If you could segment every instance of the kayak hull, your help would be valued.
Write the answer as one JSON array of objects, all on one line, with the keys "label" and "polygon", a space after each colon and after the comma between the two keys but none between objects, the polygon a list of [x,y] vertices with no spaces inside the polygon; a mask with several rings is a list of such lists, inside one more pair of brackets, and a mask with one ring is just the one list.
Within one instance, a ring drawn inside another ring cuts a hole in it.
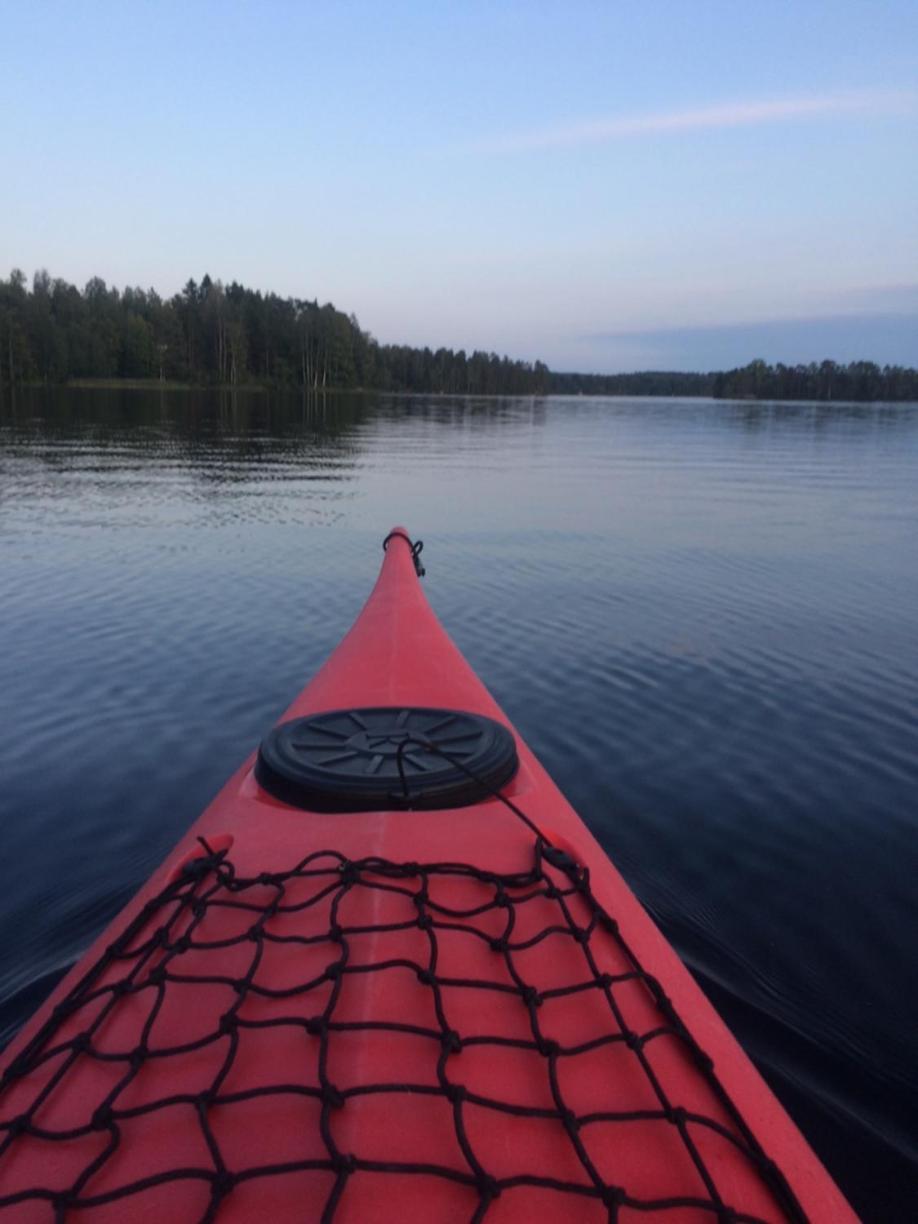
[{"label": "kayak hull", "polygon": [[[288,806],[258,785],[254,753],[232,777],[182,841],[5,1052],[0,1069],[30,1055],[61,1004],[133,926],[142,933],[164,888],[187,889],[188,865],[207,857],[231,864],[237,880],[259,880],[239,896],[268,909],[281,879],[287,910],[269,916],[269,942],[238,940],[238,912],[213,906],[178,961],[190,983],[171,982],[150,1024],[157,987],[126,994],[92,1035],[90,1056],[75,1057],[67,1043],[87,1028],[86,1009],[57,1023],[52,1040],[64,1051],[5,1081],[0,1113],[8,1131],[0,1163],[0,1219],[194,1220],[515,1221],[645,1219],[651,1203],[676,1224],[720,1218],[846,1220],[856,1218],[812,1151],[614,867],[442,628],[423,595],[407,538],[392,534],[378,581],[354,627],[280,720],[360,707],[446,707],[492,718],[514,733],[520,766],[501,792],[471,806],[433,811],[311,812]],[[601,973],[623,981],[562,993],[592,978],[576,940],[557,930],[559,900],[547,895],[528,902],[525,880],[567,892],[571,925],[588,928],[595,912],[613,916],[623,940],[601,946]],[[652,1075],[624,1042],[610,1039],[609,990],[633,1033],[664,1027],[644,980],[627,980],[636,962],[653,977],[691,1035],[693,1048],[665,1034],[644,1046]],[[586,894],[571,887],[578,877],[539,858],[539,842],[514,806],[589,876]],[[780,1171],[777,1189],[737,1147],[737,1118]],[[681,1110],[715,1121],[712,1127],[661,1120],[654,1076]],[[125,964],[124,954],[93,980],[102,1007]],[[268,983],[268,994],[233,992],[251,968],[254,947],[260,957],[252,982]],[[113,1109],[85,1134],[87,1101],[106,1102],[115,1093]],[[69,1058],[68,1073],[33,1113],[37,1083],[50,1082]],[[347,974],[322,978],[341,950],[333,932],[347,944]],[[501,915],[510,908],[516,917],[511,952],[501,945]],[[536,1047],[544,1035],[577,1055],[557,1058]],[[538,1015],[518,989],[518,979],[537,983]],[[135,1068],[124,1057],[139,1044],[155,1053]],[[717,1188],[713,1197],[690,1152],[694,1145]],[[220,1033],[221,1019],[235,1008],[244,1028]],[[715,1080],[700,1071],[694,1048],[712,1057]],[[511,905],[495,904],[495,880],[504,880]]]}]

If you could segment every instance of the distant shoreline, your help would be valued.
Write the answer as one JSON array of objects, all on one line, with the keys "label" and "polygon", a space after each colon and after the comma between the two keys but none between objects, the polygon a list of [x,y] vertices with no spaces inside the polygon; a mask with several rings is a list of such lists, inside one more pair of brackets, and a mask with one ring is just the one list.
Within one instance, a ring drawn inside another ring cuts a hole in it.
[{"label": "distant shoreline", "polygon": [[521,393],[467,393],[451,391],[394,390],[368,387],[305,387],[286,384],[249,383],[242,385],[184,382],[172,380],[129,378],[83,378],[59,382],[32,381],[20,383],[11,388],[0,383],[0,408],[11,391],[13,399],[18,392],[80,390],[177,393],[217,393],[223,395],[278,395],[314,398],[343,395],[385,396],[405,399],[484,400],[507,399],[618,399],[675,400],[757,404],[772,403],[807,405],[901,405],[918,403],[918,394],[896,398],[857,399],[850,397],[791,397],[776,395],[733,395],[725,394],[648,391],[556,391]]},{"label": "distant shoreline", "polygon": [[7,388],[32,384],[97,389],[187,390],[205,388],[265,393],[287,389],[295,393],[341,390],[468,396],[594,395],[839,402],[918,402],[918,368],[862,360],[843,363],[828,359],[790,365],[758,359],[728,370],[684,371],[649,369],[615,375],[553,371],[541,360],[519,360],[492,351],[421,347],[380,342],[361,328],[355,316],[326,303],[253,290],[235,282],[226,285],[205,275],[199,284],[190,279],[180,293],[165,299],[152,289],[110,287],[94,276],[82,290],[41,270],[35,274],[30,288],[23,273],[15,268],[7,281],[0,278],[0,396]]}]

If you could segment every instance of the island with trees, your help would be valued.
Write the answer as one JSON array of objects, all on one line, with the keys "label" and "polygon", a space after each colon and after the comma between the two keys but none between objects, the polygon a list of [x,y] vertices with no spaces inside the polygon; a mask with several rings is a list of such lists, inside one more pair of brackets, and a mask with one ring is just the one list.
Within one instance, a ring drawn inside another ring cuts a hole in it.
[{"label": "island with trees", "polygon": [[96,276],[81,289],[40,270],[29,285],[23,273],[16,269],[0,285],[0,386],[110,381],[232,387],[259,386],[308,390],[355,389],[469,395],[517,395],[710,396],[727,399],[918,401],[918,369],[864,361],[842,364],[827,360],[791,366],[754,361],[741,368],[709,373],[650,371],[610,375],[551,372],[542,361],[526,362],[487,352],[382,344],[360,327],[356,318],[327,303],[280,296],[209,278],[188,281],[181,292],[165,299],[152,289],[110,287]]}]

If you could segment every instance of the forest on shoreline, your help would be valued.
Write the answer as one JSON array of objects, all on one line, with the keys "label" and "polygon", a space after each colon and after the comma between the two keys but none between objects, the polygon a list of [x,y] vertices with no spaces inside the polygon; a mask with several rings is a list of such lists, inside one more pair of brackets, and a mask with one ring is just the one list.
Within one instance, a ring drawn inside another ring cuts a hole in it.
[{"label": "forest on shoreline", "polygon": [[191,386],[270,387],[310,390],[352,389],[468,395],[528,395],[709,396],[736,399],[918,401],[918,369],[863,361],[842,364],[827,360],[791,366],[754,361],[741,368],[705,373],[652,371],[610,375],[551,372],[543,362],[520,362],[494,353],[381,344],[351,316],[330,305],[253,290],[233,282],[227,286],[205,275],[200,283],[190,279],[181,292],[165,299],[152,289],[110,287],[94,276],[82,290],[44,271],[36,272],[30,287],[23,273],[15,269],[7,280],[0,279],[0,389],[10,385],[106,382]]},{"label": "forest on shoreline", "polygon": [[858,361],[844,364],[829,360],[792,365],[755,360],[742,367],[706,373],[657,372],[653,371],[613,375],[551,374],[552,393],[630,396],[700,396],[729,399],[820,401],[918,401],[918,369],[902,366],[880,365],[870,361]]}]

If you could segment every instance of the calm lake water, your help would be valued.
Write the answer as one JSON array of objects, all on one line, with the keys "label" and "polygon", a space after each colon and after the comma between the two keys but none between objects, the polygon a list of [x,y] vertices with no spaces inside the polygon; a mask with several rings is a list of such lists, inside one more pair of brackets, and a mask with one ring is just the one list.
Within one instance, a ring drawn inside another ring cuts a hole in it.
[{"label": "calm lake water", "polygon": [[0,415],[0,1039],[6,1041],[169,849],[349,627],[375,578],[383,535],[397,521],[425,540],[426,592],[448,629],[673,942],[867,1221],[918,1220],[918,991],[918,406],[832,406],[603,399],[469,400],[329,396],[319,400],[85,391],[5,399]]}]

